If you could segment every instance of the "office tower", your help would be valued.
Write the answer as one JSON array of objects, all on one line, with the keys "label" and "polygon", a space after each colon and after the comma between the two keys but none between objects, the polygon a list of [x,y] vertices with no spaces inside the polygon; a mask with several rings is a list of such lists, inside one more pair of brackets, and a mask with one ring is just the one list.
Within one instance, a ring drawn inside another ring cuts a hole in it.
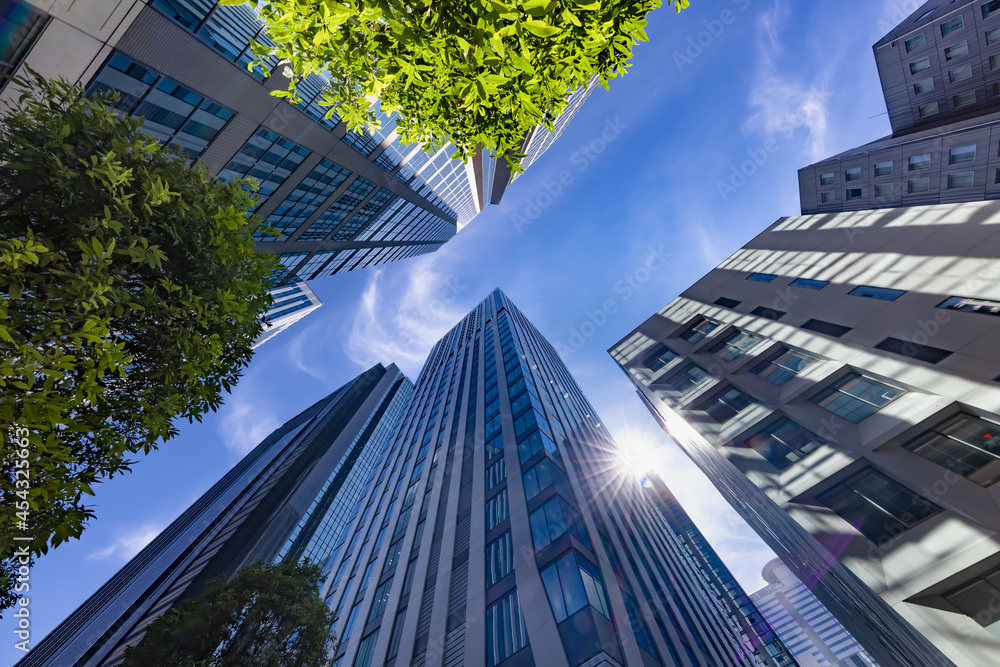
[{"label": "office tower", "polygon": [[271,293],[274,300],[264,317],[265,323],[265,329],[254,342],[253,347],[258,347],[323,305],[321,301],[307,284],[303,282],[296,282],[273,289]]},{"label": "office tower", "polygon": [[659,476],[649,471],[642,483],[667,525],[688,555],[696,564],[703,577],[748,641],[760,663],[777,667],[782,667],[795,664],[789,651],[761,612],[754,604],[673,494]]},{"label": "office tower", "polygon": [[799,170],[801,206],[803,214],[1000,199],[1000,164],[995,156],[1000,134],[1000,3],[989,0],[930,0],[873,46],[893,134]]},{"label": "office tower", "polygon": [[826,610],[815,596],[792,573],[778,558],[764,565],[762,576],[768,584],[750,596],[753,601],[792,652],[801,667],[878,667],[871,658],[843,626]]},{"label": "office tower", "polygon": [[103,667],[119,664],[127,647],[141,641],[146,627],[172,606],[201,592],[207,581],[221,574],[231,575],[243,566],[259,561],[308,560],[325,565],[362,484],[385,447],[414,386],[394,367],[375,366],[279,427],[263,441],[22,659],[18,666]]},{"label": "office tower", "polygon": [[646,405],[764,540],[881,665],[1000,664],[998,587],[1000,511],[996,501],[1000,429],[1000,264],[1000,201],[782,218],[617,343],[610,352],[637,388]]},{"label": "office tower", "polygon": [[534,665],[757,665],[752,649],[637,481],[622,474],[617,448],[552,347],[498,289],[433,346],[396,436],[367,483],[335,548],[324,596],[338,615],[333,629],[340,641],[334,664],[340,667],[455,665],[517,666]]}]

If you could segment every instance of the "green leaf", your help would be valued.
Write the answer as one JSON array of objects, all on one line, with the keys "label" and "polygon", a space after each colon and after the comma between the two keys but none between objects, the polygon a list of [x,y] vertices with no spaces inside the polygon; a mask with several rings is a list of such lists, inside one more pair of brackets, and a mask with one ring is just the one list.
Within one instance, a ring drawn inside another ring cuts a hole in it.
[{"label": "green leaf", "polygon": [[548,37],[562,32],[561,28],[549,25],[542,21],[538,20],[528,20],[523,22],[523,24],[527,30],[536,35],[542,37]]}]

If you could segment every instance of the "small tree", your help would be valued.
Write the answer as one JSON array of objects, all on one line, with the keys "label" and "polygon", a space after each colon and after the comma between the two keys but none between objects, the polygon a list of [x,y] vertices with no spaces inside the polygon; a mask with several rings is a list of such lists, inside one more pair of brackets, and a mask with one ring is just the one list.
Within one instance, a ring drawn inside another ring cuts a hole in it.
[{"label": "small tree", "polygon": [[149,451],[176,433],[173,418],[197,419],[218,407],[251,358],[251,343],[262,329],[261,315],[270,303],[268,280],[274,259],[254,253],[246,215],[255,198],[242,182],[218,183],[202,167],[188,168],[182,155],[140,131],[142,120],[117,116],[109,107],[110,99],[86,97],[81,87],[31,74],[17,83],[22,90],[19,99],[0,119],[0,423],[4,424],[0,470],[0,609],[10,604],[11,576],[17,547],[27,547],[32,558],[80,533],[93,512],[80,501],[96,481],[129,469],[129,454]]},{"label": "small tree", "polygon": [[255,564],[241,570],[229,581],[223,574],[209,582],[202,594],[183,603],[159,618],[150,625],[142,642],[126,651],[123,667],[148,667],[154,665],[198,665],[202,667],[278,667],[282,665],[316,667],[330,664],[328,655],[335,642],[331,630],[335,615],[318,595],[322,575],[318,565],[287,562],[265,566]]},{"label": "small tree", "polygon": [[[429,153],[452,141],[457,150],[455,156],[465,160],[481,147],[506,158],[512,169],[520,172],[521,144],[533,126],[552,128],[553,121],[566,107],[568,97],[596,76],[602,86],[626,71],[634,43],[645,40],[646,14],[663,4],[660,0],[351,0],[257,0],[253,3],[266,23],[274,44],[254,44],[257,56],[272,55],[290,63],[290,89],[273,93],[297,99],[295,86],[311,72],[330,77],[323,99],[354,129],[376,124],[370,101],[379,97],[383,112],[400,111],[397,127],[403,143],[421,142]],[[690,0],[665,0],[679,12]],[[240,4],[246,0],[222,0],[222,4]]]}]

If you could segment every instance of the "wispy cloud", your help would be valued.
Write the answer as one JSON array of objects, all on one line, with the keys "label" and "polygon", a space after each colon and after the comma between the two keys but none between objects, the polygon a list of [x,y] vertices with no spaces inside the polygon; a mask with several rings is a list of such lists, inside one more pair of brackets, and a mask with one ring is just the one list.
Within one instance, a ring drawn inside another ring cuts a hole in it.
[{"label": "wispy cloud", "polygon": [[[276,414],[264,402],[243,397],[246,391],[237,391],[225,404],[221,411],[221,422],[219,433],[227,449],[241,456],[245,455],[281,424]],[[239,388],[245,390],[247,385],[245,383]]]},{"label": "wispy cloud", "polygon": [[120,561],[128,561],[161,532],[164,526],[160,524],[148,523],[128,532],[118,535],[106,548],[90,553],[89,558],[96,560],[103,560],[109,558],[113,558]]},{"label": "wispy cloud", "polygon": [[319,334],[320,325],[314,324],[302,329],[289,343],[287,349],[288,358],[292,365],[308,375],[320,380],[326,380],[326,374],[321,371],[316,365],[307,362],[307,355],[306,346],[310,341],[314,341]]}]

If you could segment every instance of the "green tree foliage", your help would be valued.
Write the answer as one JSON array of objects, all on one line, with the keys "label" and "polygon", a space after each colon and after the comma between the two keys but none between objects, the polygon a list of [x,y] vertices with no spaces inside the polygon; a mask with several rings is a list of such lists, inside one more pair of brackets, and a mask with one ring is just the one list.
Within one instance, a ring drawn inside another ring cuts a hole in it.
[{"label": "green tree foliage", "polygon": [[[400,111],[397,127],[403,143],[421,142],[430,153],[451,141],[457,149],[455,156],[466,161],[480,146],[507,159],[513,170],[520,171],[525,134],[538,125],[551,129],[553,120],[566,108],[568,96],[595,77],[603,85],[626,71],[634,43],[645,40],[646,14],[663,4],[660,0],[251,0],[266,23],[275,45],[255,44],[256,55],[272,54],[290,63],[290,89],[274,93],[296,99],[296,86],[306,75],[316,72],[331,77],[323,98],[354,129],[376,124],[369,100],[380,98],[382,112]],[[665,0],[679,12],[690,0]],[[244,0],[222,0],[223,4],[241,4]]]},{"label": "green tree foliage", "polygon": [[323,577],[317,565],[286,562],[265,566],[255,564],[241,570],[229,581],[223,574],[209,582],[202,594],[183,603],[154,621],[140,644],[127,650],[123,667],[149,667],[155,665],[196,665],[200,667],[317,667],[331,664],[327,653],[333,646],[334,639],[331,630],[335,615],[317,595]]},{"label": "green tree foliage", "polygon": [[0,455],[0,608],[10,605],[10,571],[16,548],[28,545],[32,558],[80,533],[93,512],[81,502],[98,480],[129,469],[129,455],[149,451],[176,433],[173,418],[197,419],[218,407],[252,356],[251,344],[262,328],[260,319],[270,302],[268,287],[274,259],[254,253],[246,215],[256,196],[240,182],[220,183],[199,167],[189,169],[181,155],[140,131],[141,120],[115,116],[105,99],[84,97],[81,87],[32,75],[16,82],[23,92],[0,120]]}]

